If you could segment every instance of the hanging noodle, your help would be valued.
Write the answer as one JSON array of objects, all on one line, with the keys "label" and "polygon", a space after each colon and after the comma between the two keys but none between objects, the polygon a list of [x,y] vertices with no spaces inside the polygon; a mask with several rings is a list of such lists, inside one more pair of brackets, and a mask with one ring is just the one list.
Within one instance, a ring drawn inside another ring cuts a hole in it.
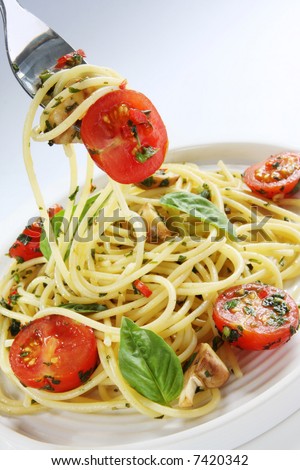
[{"label": "hanging noodle", "polygon": [[[300,216],[285,208],[289,201],[280,206],[254,196],[244,185],[239,174],[233,173],[221,161],[215,171],[204,171],[194,164],[165,163],[163,168],[177,175],[177,181],[172,185],[149,189],[131,185],[122,185],[110,180],[93,200],[84,217],[80,216],[90,197],[90,185],[93,175],[93,162],[88,156],[85,182],[75,202],[73,198],[68,198],[65,208],[63,228],[55,241],[44,198],[35,175],[29,140],[44,142],[53,140],[74,125],[98,98],[118,88],[123,81],[122,77],[109,69],[87,65],[82,65],[53,74],[38,91],[32,103],[25,123],[23,152],[29,178],[52,254],[48,262],[43,256],[20,264],[13,263],[0,285],[1,296],[6,302],[13,287],[20,297],[12,309],[0,305],[0,362],[3,376],[19,390],[20,398],[11,397],[5,387],[0,392],[0,412],[8,414],[27,414],[49,409],[65,410],[82,413],[94,413],[131,407],[148,416],[197,417],[208,413],[216,407],[220,398],[220,392],[217,388],[196,394],[196,401],[192,409],[181,409],[177,403],[166,407],[150,401],[131,388],[121,374],[118,363],[121,317],[128,317],[141,327],[146,327],[161,336],[174,349],[182,364],[190,357],[198,342],[211,342],[217,332],[211,317],[213,304],[220,291],[234,285],[259,281],[282,288],[284,282],[299,275],[300,251]],[[100,362],[89,380],[74,390],[58,393],[23,387],[12,371],[8,360],[9,348],[14,340],[8,331],[12,318],[24,324],[49,314],[66,316],[92,328],[97,338]],[[144,221],[139,214],[145,203],[151,203],[161,218],[166,218],[166,208],[159,203],[162,195],[176,191],[187,191],[197,193],[203,188],[208,188],[212,202],[233,221],[239,240],[235,241],[226,236],[217,239],[217,229],[210,225],[208,229],[199,223],[194,234],[190,234],[191,220],[183,220],[179,233],[159,243],[148,241]],[[78,90],[93,90],[57,127],[47,128],[47,121],[54,107],[73,97],[69,83],[75,83]],[[70,194],[74,193],[78,187],[75,147],[71,144],[63,146],[70,163]],[[231,347],[224,343],[217,352],[237,378],[242,375]],[[99,302],[107,309],[83,315],[60,305],[69,303],[88,304]],[[147,284],[153,293],[149,299],[134,291],[132,284],[138,278]],[[35,116],[49,90],[53,90],[51,99],[42,112],[39,125],[33,128]],[[116,209],[122,221],[117,223],[112,219]]]}]

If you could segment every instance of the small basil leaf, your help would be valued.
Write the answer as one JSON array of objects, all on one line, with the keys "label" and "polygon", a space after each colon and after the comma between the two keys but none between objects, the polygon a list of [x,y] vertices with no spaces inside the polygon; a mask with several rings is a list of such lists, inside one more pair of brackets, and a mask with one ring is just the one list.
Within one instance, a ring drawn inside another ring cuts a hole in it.
[{"label": "small basil leaf", "polygon": [[180,362],[174,351],[160,336],[149,330],[141,328],[128,318],[123,317],[122,321],[121,330],[119,358],[119,364],[122,375],[131,387],[147,398],[155,402],[166,405],[178,397],[183,387],[183,374]]},{"label": "small basil leaf", "polygon": [[60,307],[61,307],[73,310],[78,313],[83,313],[81,314],[88,313],[94,313],[103,311],[107,310],[107,306],[105,305],[95,303],[89,304],[81,304],[67,303],[65,304],[61,304]]},{"label": "small basil leaf", "polygon": [[237,237],[234,230],[234,227],[223,212],[222,212],[210,201],[202,196],[187,192],[175,192],[173,193],[169,193],[161,197],[160,200],[161,204],[179,210],[192,216],[204,222],[207,222],[220,230],[225,232],[235,241],[237,241]]},{"label": "small basil leaf", "polygon": [[44,229],[42,229],[40,243],[40,250],[45,258],[49,261],[49,260],[51,256],[51,249]]},{"label": "small basil leaf", "polygon": [[[61,226],[62,222],[63,224],[65,210],[61,210],[51,218],[50,223],[51,221],[52,230],[56,241],[61,228]],[[48,260],[50,259],[52,251],[44,229],[42,229],[40,241],[40,249],[44,257]]]}]

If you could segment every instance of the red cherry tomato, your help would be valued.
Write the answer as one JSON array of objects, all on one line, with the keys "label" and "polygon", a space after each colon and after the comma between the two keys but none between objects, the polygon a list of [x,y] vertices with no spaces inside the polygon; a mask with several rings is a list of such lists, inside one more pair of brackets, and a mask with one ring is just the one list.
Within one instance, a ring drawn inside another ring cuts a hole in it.
[{"label": "red cherry tomato", "polygon": [[9,358],[12,369],[17,378],[26,386],[54,392],[62,392],[73,389],[86,382],[94,370],[99,360],[95,336],[92,329],[67,317],[59,315],[48,315],[48,316],[34,320],[22,329],[16,336],[10,349]]},{"label": "red cherry tomato", "polygon": [[299,325],[299,311],[296,303],[289,294],[285,291],[272,286],[256,283],[232,287],[220,294],[214,306],[213,317],[215,324],[223,339],[243,349],[252,350],[273,349],[287,342],[296,331]]},{"label": "red cherry tomato", "polygon": [[[23,262],[32,259],[42,256],[40,249],[40,239],[42,231],[42,222],[38,219],[31,224],[32,225],[27,226],[19,236],[12,246],[10,247],[9,252],[10,257],[17,259],[19,262]],[[61,205],[56,204],[47,210],[50,218],[51,218],[63,209]]]},{"label": "red cherry tomato", "polygon": [[282,196],[290,195],[300,189],[297,186],[300,180],[300,154],[288,152],[275,155],[270,157],[265,161],[255,164],[245,170],[243,177],[244,181],[254,193],[258,193],[269,199],[281,194]]},{"label": "red cherry tomato", "polygon": [[82,120],[81,129],[81,137],[95,163],[113,179],[121,183],[133,183],[141,181],[153,174],[161,165],[166,154],[168,142],[166,129],[162,120],[154,106],[148,98],[142,94],[133,90],[119,89],[103,96],[91,106]]}]

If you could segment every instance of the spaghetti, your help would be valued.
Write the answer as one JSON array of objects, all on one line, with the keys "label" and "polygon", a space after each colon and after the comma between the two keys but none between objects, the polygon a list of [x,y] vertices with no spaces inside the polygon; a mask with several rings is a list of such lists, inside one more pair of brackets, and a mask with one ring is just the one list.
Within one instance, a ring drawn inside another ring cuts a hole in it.
[{"label": "spaghetti", "polygon": [[[118,360],[121,320],[126,316],[140,327],[149,329],[164,339],[176,353],[182,365],[186,363],[200,342],[211,343],[218,334],[212,318],[213,305],[219,292],[231,286],[261,281],[283,289],[284,282],[299,276],[300,250],[300,216],[287,208],[294,201],[285,199],[282,206],[253,195],[245,186],[239,174],[233,172],[221,161],[215,171],[205,171],[193,164],[165,163],[162,171],[176,176],[172,184],[153,187],[134,185],[122,185],[110,180],[100,192],[91,194],[91,181],[93,177],[93,161],[88,157],[85,182],[79,193],[78,188],[75,151],[72,143],[63,146],[70,163],[70,190],[59,231],[55,232],[35,174],[29,141],[52,141],[74,126],[92,104],[105,94],[117,89],[123,81],[122,77],[109,69],[87,65],[81,65],[69,70],[60,71],[49,78],[35,96],[25,122],[23,152],[29,178],[41,216],[49,252],[49,259],[43,256],[20,263],[14,262],[1,282],[0,290],[3,301],[0,307],[0,362],[2,372],[9,383],[13,383],[20,395],[11,397],[4,385],[0,393],[0,411],[6,414],[27,414],[49,409],[65,410],[81,413],[94,413],[131,407],[151,417],[167,416],[186,418],[198,417],[208,413],[216,407],[220,399],[219,388],[208,389],[196,394],[194,405],[191,409],[180,408],[177,401],[168,406],[153,402],[130,387],[120,371]],[[24,387],[14,375],[9,362],[9,349],[14,340],[11,334],[12,320],[19,321],[22,325],[50,314],[66,316],[93,329],[97,340],[100,362],[88,381],[77,388],[66,392],[56,393]],[[219,211],[233,222],[235,238],[227,232],[221,234],[214,224],[206,224],[187,214],[180,214],[161,203],[163,196],[178,192],[198,194],[203,192]],[[48,126],[49,116],[61,104],[73,98],[72,83],[80,93],[89,90],[82,101],[57,126]],[[237,378],[241,373],[234,352],[228,344],[222,344],[216,352]],[[155,233],[150,234],[142,214],[149,205],[157,216]],[[67,306],[71,304],[90,305],[97,303],[102,305],[99,311],[80,313]],[[53,96],[44,109],[38,126],[33,127],[36,112],[50,89]],[[137,279],[146,284],[152,294],[149,298],[132,286]],[[16,301],[8,307],[7,303],[13,289],[17,294]],[[168,236],[159,238],[160,222]]]}]

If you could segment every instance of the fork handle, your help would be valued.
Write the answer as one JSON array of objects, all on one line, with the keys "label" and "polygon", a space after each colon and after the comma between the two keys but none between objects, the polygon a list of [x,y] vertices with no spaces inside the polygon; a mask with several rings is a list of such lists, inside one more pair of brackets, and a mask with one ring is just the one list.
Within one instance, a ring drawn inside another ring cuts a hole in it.
[{"label": "fork handle", "polygon": [[7,16],[14,13],[21,8],[22,8],[20,4],[19,4],[17,0],[0,0],[0,9],[2,16],[4,24],[6,27],[7,20]]},{"label": "fork handle", "polygon": [[[0,9],[2,16],[5,32],[5,40],[7,53],[8,52],[15,54],[15,51],[11,51],[8,43],[7,36],[7,31],[9,27],[8,23],[10,22],[10,19],[14,22],[20,12],[20,10],[24,11],[23,7],[21,6],[17,0],[0,0]],[[20,27],[22,25],[15,25],[14,23],[14,26],[18,26]]]}]

